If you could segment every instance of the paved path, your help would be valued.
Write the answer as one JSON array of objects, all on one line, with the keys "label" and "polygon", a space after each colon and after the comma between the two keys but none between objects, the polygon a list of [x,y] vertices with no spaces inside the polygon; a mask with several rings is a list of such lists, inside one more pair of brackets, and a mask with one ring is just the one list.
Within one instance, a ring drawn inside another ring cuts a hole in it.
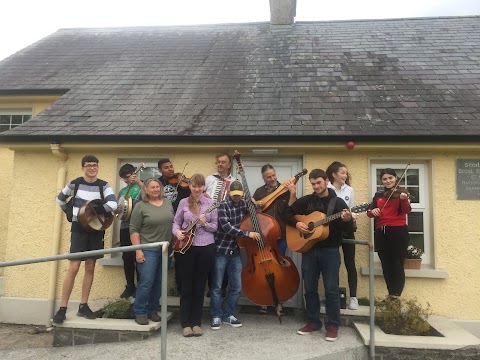
[{"label": "paved path", "polygon": [[[219,331],[212,331],[206,322],[204,328],[205,332],[204,336],[196,338],[184,338],[181,334],[181,330],[178,320],[174,319],[169,324],[167,346],[167,360],[174,360],[197,359],[210,360],[226,359],[230,360],[243,359],[281,360],[286,359],[294,360],[319,359],[342,359],[360,360],[367,359],[367,348],[363,345],[354,329],[347,327],[341,327],[338,340],[334,342],[325,341],[325,331],[317,332],[307,336],[296,335],[296,330],[304,324],[303,317],[298,315],[283,316],[283,325],[272,315],[240,314],[239,317],[245,326],[238,328],[234,328],[228,325],[223,325]],[[138,342],[115,343],[56,348],[45,348],[8,351],[0,351],[0,358],[20,360],[32,359],[97,359],[106,360],[143,359],[160,359],[160,337],[158,333],[150,339]]]}]

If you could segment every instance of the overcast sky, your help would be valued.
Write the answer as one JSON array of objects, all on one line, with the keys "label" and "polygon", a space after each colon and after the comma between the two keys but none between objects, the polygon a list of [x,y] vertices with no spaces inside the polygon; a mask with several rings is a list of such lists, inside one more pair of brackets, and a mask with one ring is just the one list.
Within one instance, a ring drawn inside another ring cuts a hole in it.
[{"label": "overcast sky", "polygon": [[[3,16],[0,22],[0,60],[5,58],[61,28],[96,27],[153,26],[188,24],[231,23],[236,22],[260,22],[269,21],[269,0],[102,0],[15,0],[11,1],[3,0],[0,8]],[[336,0],[332,1],[318,0],[297,0],[297,14],[295,21],[337,20],[358,19],[441,16],[480,15],[480,0],[405,0],[401,1],[383,0]]]}]

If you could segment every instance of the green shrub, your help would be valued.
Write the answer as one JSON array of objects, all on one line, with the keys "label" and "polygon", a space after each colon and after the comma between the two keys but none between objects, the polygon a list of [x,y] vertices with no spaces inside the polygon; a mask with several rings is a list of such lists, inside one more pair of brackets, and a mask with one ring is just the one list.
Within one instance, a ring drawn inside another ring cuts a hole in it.
[{"label": "green shrub", "polygon": [[406,300],[395,297],[388,297],[388,298],[378,303],[375,310],[375,315],[376,321],[380,328],[387,334],[404,335],[420,335],[429,331],[430,327],[429,323],[427,321],[428,316],[431,314],[430,303],[424,309],[416,299]]},{"label": "green shrub", "polygon": [[[364,306],[369,306],[370,304],[370,302],[368,298],[366,297],[360,297],[362,298],[358,298],[358,301],[359,305]],[[375,306],[376,305],[378,301],[376,298],[374,301]]]},{"label": "green shrub", "polygon": [[101,309],[103,312],[103,317],[109,318],[120,319],[128,319],[132,318],[132,312],[131,308],[132,304],[128,301],[123,299],[114,300],[109,302]]}]

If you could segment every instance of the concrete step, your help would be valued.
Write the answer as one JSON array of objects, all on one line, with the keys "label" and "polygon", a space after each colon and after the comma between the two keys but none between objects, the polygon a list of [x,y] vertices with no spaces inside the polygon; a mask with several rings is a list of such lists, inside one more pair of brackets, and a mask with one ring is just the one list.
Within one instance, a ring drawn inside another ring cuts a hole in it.
[{"label": "concrete step", "polygon": [[0,276],[0,296],[1,298],[4,294],[4,277],[2,276]]},{"label": "concrete step", "polygon": [[[148,338],[156,332],[161,327],[161,323],[150,321],[148,325],[139,325],[132,319],[112,319],[108,318],[86,319],[76,315],[77,311],[67,312],[65,321],[61,324],[52,323],[55,328],[53,346],[57,347],[66,346],[129,341],[143,340]],[[173,312],[167,312],[167,322],[173,317]]]}]

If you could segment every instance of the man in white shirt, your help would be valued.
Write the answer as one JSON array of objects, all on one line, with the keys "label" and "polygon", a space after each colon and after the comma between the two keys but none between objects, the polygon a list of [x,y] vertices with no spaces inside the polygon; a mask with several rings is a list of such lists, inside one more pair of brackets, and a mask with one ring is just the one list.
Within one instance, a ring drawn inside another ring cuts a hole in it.
[{"label": "man in white shirt", "polygon": [[206,178],[206,188],[205,193],[211,198],[219,202],[220,201],[225,199],[228,195],[229,186],[235,179],[231,174],[231,156],[227,153],[221,153],[216,156],[216,163],[217,171],[215,174],[211,175]]}]

